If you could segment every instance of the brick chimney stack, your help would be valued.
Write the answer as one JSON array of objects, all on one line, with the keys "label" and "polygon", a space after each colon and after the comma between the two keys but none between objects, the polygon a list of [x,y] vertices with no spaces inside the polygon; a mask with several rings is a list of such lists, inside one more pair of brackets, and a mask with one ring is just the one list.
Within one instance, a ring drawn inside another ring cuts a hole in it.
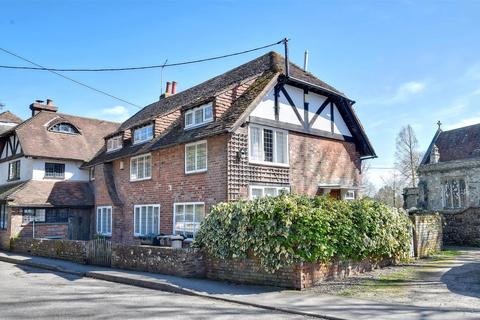
[{"label": "brick chimney stack", "polygon": [[36,100],[34,103],[30,104],[30,108],[32,112],[32,117],[36,115],[38,113],[42,111],[55,112],[59,109],[54,105],[54,103],[52,99],[47,99],[47,103],[45,105],[43,100]]},{"label": "brick chimney stack", "polygon": [[172,95],[176,93],[176,88],[177,84],[174,80],[173,82],[166,82],[166,89],[165,93],[163,93],[160,97],[160,99],[162,99]]}]

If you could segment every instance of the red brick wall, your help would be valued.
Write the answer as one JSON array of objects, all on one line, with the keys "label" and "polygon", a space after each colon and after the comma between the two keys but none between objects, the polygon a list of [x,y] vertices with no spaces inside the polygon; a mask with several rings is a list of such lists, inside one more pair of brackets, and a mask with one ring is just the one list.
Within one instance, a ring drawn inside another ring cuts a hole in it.
[{"label": "red brick wall", "polygon": [[[14,207],[8,207],[10,212],[9,237],[33,238],[33,223],[25,224],[22,223],[22,209]],[[35,238],[57,237],[61,237],[63,239],[67,239],[68,235],[68,223],[35,223]]]},{"label": "red brick wall", "polygon": [[[123,207],[118,206],[114,208],[112,215],[112,240],[130,244],[139,242],[134,237],[134,205],[147,204],[160,204],[160,232],[170,235],[173,231],[173,203],[178,202],[195,202],[200,201],[205,202],[207,212],[212,204],[227,200],[226,190],[226,175],[227,135],[219,135],[207,139],[208,157],[208,171],[203,173],[185,174],[185,144],[158,150],[152,152],[152,178],[144,181],[130,181],[130,159],[117,160],[113,162],[113,170],[116,189],[120,199],[123,203]],[[113,205],[105,185],[105,180],[101,166],[96,166],[95,175],[96,205]],[[120,170],[120,164],[123,160],[124,169]]]},{"label": "red brick wall", "polygon": [[[246,126],[235,130],[228,142],[228,192],[229,200],[236,200],[248,197],[248,187],[250,183],[262,183],[280,185],[290,185],[292,193],[304,194],[316,196],[319,183],[328,184],[338,183],[344,185],[353,185],[360,186],[361,182],[359,156],[353,143],[302,134],[289,131],[289,168],[251,164],[248,161],[248,130]],[[246,152],[238,158],[239,152],[242,148]]]},{"label": "red brick wall", "polygon": [[335,184],[360,186],[361,184],[359,155],[356,151],[354,143],[316,137],[293,132],[289,132],[290,162],[290,168],[292,192],[313,196],[317,194],[319,184]]}]

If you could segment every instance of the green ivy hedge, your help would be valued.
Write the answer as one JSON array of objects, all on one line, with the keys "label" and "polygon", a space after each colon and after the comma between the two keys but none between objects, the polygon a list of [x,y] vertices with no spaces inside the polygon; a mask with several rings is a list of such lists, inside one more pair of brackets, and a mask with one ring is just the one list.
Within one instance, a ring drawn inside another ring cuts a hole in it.
[{"label": "green ivy hedge", "polygon": [[351,201],[340,201],[322,197],[311,198],[297,195],[281,195],[277,197],[266,197],[250,201],[242,201],[219,204],[213,207],[210,213],[205,219],[196,237],[194,245],[202,248],[215,257],[220,258],[244,258],[252,255],[258,258],[263,268],[267,271],[273,272],[283,266],[299,262],[326,262],[334,258],[359,260],[369,257],[377,260],[386,257],[406,257],[410,249],[410,237],[409,230],[411,222],[405,214],[381,203],[366,199]]}]

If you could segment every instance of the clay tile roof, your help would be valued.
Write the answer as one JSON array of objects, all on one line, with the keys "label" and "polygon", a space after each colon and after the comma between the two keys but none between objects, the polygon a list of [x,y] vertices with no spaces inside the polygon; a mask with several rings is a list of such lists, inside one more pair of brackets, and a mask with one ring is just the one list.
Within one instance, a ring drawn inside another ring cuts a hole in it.
[{"label": "clay tile roof", "polygon": [[439,150],[440,156],[440,162],[478,158],[480,158],[480,124],[479,124],[469,126],[447,131],[444,131],[440,133],[435,143]]},{"label": "clay tile roof", "polygon": [[[87,118],[63,114],[54,112],[42,111],[12,129],[18,136],[22,149],[24,155],[29,156],[88,161],[103,147],[104,143],[103,136],[114,131],[118,128],[119,124],[107,121]],[[62,122],[69,123],[79,130],[79,134],[71,134],[58,132],[54,132],[49,130],[53,125]],[[2,135],[7,135],[7,132]]]},{"label": "clay tile roof", "polygon": [[23,121],[22,119],[11,112],[7,110],[1,113],[0,114],[0,123],[4,122],[9,123],[14,123],[19,124]]},{"label": "clay tile roof", "polygon": [[89,183],[88,182],[66,181],[40,181],[30,180],[27,182],[21,183],[16,186],[11,188],[11,192],[2,194],[5,200],[10,200],[10,205],[15,206],[62,206],[77,207],[94,206],[94,196]]},{"label": "clay tile roof", "polygon": [[[250,79],[255,80],[244,93],[235,100],[222,117],[211,123],[202,127],[185,131],[182,127],[180,119],[175,122],[161,135],[156,137],[150,142],[138,145],[127,145],[115,152],[106,153],[104,148],[85,166],[90,166],[133,155],[144,153],[149,151],[214,135],[231,130],[241,117],[259,96],[272,86],[277,78],[285,74],[285,58],[276,52],[270,52],[191,88],[160,100],[145,107],[123,123],[118,129],[117,133],[139,126],[169,113],[198,105],[212,100],[218,95],[232,87]],[[289,73],[290,77],[317,87],[331,95],[350,101],[344,94],[293,63],[289,63]],[[357,119],[354,120],[358,123],[361,139],[368,140]]]}]

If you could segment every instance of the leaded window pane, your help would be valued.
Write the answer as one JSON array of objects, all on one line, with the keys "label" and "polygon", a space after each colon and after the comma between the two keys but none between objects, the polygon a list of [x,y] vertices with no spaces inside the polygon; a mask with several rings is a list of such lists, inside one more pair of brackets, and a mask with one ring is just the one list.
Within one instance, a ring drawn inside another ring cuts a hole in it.
[{"label": "leaded window pane", "polygon": [[264,129],[263,132],[264,137],[263,138],[264,161],[271,162],[273,162],[273,131],[269,129]]}]

